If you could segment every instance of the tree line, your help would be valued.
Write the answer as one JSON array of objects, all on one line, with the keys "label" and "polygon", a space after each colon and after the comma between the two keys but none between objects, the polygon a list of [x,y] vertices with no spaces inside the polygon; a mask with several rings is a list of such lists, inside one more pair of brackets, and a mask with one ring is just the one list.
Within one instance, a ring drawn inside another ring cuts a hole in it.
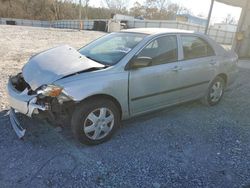
[{"label": "tree line", "polygon": [[[95,0],[82,0],[81,7],[81,11],[82,19],[106,19],[110,18],[112,14],[118,13],[147,19],[154,19],[167,20],[175,18],[176,14],[183,13],[190,13],[190,10],[175,3],[172,3],[168,0],[147,0],[143,2],[145,3],[135,2],[131,8],[127,8],[129,4],[130,0],[102,0],[103,7],[98,8],[89,6],[89,3]],[[44,20],[76,19],[80,18],[79,17],[79,5],[78,0],[0,0],[0,17],[15,18],[27,19]]]}]

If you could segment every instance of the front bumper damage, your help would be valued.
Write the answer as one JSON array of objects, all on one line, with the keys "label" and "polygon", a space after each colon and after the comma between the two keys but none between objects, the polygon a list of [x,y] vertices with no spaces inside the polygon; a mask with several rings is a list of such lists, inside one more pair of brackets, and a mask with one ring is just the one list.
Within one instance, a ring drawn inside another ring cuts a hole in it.
[{"label": "front bumper damage", "polygon": [[18,120],[16,116],[15,111],[12,107],[9,111],[9,118],[13,129],[16,133],[18,137],[19,138],[20,138],[24,137],[26,130],[21,126],[19,121]]},{"label": "front bumper damage", "polygon": [[10,78],[8,83],[7,90],[9,102],[11,108],[9,112],[9,116],[11,124],[18,137],[21,138],[25,135],[25,131],[26,131],[21,125],[16,116],[16,112],[32,117],[33,114],[39,114],[39,110],[44,111],[48,110],[48,107],[45,105],[41,105],[36,103],[37,101],[37,96],[33,94],[34,95],[29,95],[28,93],[28,89],[26,88],[22,91],[18,91],[14,86],[12,83],[11,78]]}]

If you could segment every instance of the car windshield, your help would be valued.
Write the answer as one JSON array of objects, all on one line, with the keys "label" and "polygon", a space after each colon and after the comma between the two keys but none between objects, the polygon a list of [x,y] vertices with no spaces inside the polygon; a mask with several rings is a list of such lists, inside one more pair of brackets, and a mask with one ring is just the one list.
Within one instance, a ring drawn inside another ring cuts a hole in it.
[{"label": "car windshield", "polygon": [[121,32],[119,33],[112,33],[100,38],[84,47],[79,50],[80,53],[88,58],[105,65],[109,66],[113,65],[117,63],[129,52],[146,36],[146,34]]}]

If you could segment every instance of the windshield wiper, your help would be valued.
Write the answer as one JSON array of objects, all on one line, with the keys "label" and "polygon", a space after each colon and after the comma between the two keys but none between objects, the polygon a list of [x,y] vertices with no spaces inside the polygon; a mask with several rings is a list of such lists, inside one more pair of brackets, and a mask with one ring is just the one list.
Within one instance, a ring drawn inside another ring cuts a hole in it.
[{"label": "windshield wiper", "polygon": [[89,59],[90,59],[101,64],[102,64],[102,62],[95,59],[89,56],[84,56],[87,57]]},{"label": "windshield wiper", "polygon": [[101,64],[105,66],[105,68],[111,66],[111,65],[103,61],[99,61],[89,56],[84,56],[87,57],[89,59],[90,59]]}]

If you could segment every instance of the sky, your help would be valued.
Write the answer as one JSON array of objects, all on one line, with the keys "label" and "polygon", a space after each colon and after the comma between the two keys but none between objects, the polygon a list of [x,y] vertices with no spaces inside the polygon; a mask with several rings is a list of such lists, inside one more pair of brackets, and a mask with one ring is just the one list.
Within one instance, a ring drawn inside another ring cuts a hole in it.
[{"label": "sky", "polygon": [[[214,7],[212,14],[211,21],[213,23],[218,23],[223,21],[228,14],[230,14],[237,20],[239,20],[240,15],[241,11],[241,8],[237,7],[230,6],[217,2],[215,2]],[[209,0],[170,0],[170,2],[179,4],[191,10],[192,13],[197,16],[198,15],[200,14],[205,16],[206,18],[208,14],[211,1]],[[90,5],[96,7],[106,6],[105,5],[102,0],[90,0]],[[142,4],[143,4],[144,0],[128,0],[129,2],[129,8],[133,6],[133,4],[137,1]]]}]

